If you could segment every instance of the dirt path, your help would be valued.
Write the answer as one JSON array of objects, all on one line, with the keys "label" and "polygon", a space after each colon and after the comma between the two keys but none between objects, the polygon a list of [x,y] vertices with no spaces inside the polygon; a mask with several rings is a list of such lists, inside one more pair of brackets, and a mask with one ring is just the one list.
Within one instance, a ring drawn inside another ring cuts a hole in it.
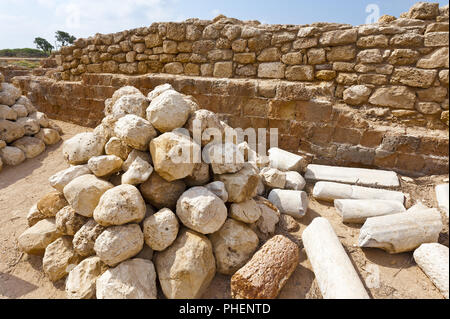
[{"label": "dirt path", "polygon": [[[65,298],[64,287],[64,279],[52,284],[42,273],[42,257],[23,255],[17,248],[17,238],[27,227],[26,216],[30,207],[41,197],[52,190],[47,179],[55,173],[69,166],[62,157],[62,142],[49,148],[35,159],[28,160],[17,167],[5,167],[0,174],[0,298]],[[373,298],[442,298],[441,294],[417,266],[412,258],[412,253],[390,255],[379,249],[361,249],[356,246],[360,227],[342,224],[341,219],[332,205],[311,199],[308,212],[305,217],[299,220],[300,226],[298,231],[287,235],[301,246],[301,234],[308,224],[317,216],[323,216],[329,220],[350,256],[362,279],[379,278],[379,285],[368,289]],[[322,298],[303,248],[301,252],[301,262],[281,292],[279,298]],[[434,191],[434,186],[449,176],[432,176],[406,181],[402,179],[402,190],[409,194],[413,202],[421,200],[430,207],[437,207]],[[203,298],[230,298],[229,277],[217,274]],[[64,131],[63,141],[80,132],[91,130],[73,124],[57,121]],[[440,238],[440,243],[448,246],[448,219],[442,214],[445,227]],[[307,190],[310,194],[313,185],[307,185]],[[277,232],[283,233],[280,227]]]}]

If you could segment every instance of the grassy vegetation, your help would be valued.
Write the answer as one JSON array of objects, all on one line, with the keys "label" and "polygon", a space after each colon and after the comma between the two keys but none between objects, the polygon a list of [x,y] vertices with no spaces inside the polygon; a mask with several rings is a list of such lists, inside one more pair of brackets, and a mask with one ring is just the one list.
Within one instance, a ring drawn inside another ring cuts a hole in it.
[{"label": "grassy vegetation", "polygon": [[48,57],[48,54],[42,51],[37,49],[27,48],[24,48],[20,49],[4,49],[0,50],[0,57],[9,57],[28,58],[43,58]]},{"label": "grassy vegetation", "polygon": [[32,69],[39,67],[39,62],[34,62],[30,61],[20,60],[21,61],[16,61],[9,63],[11,64]]}]

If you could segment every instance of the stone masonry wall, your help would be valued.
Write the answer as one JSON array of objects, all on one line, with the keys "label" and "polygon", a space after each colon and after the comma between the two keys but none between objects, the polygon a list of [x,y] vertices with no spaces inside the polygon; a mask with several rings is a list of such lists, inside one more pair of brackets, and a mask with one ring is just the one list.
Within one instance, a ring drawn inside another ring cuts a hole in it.
[{"label": "stone masonry wall", "polygon": [[448,45],[448,6],[440,9],[437,3],[418,3],[400,19],[384,15],[377,24],[356,26],[332,23],[316,23],[304,26],[282,25],[263,25],[253,21],[245,22],[220,16],[212,21],[192,19],[179,23],[155,23],[150,26],[106,35],[99,34],[86,39],[78,39],[74,46],[64,47],[56,58],[60,79],[65,80],[80,80],[83,73],[117,73],[131,75],[153,73],[161,73],[223,78],[242,78],[281,79],[289,81],[316,82],[326,82],[335,85],[335,97],[355,106],[369,105],[391,109],[400,120],[423,122],[418,124],[441,128],[440,120],[448,121],[449,50]]},{"label": "stone masonry wall", "polygon": [[328,23],[318,23],[306,26],[266,25],[221,17],[208,21],[193,19],[180,23],[159,23],[143,28],[78,40],[74,46],[63,48],[55,58],[59,66],[42,76],[15,77],[13,82],[26,92],[33,103],[50,117],[93,127],[103,119],[104,102],[117,89],[125,85],[131,85],[146,93],[162,83],[171,83],[176,90],[194,96],[200,107],[216,112],[232,127],[279,128],[279,147],[308,156],[315,163],[391,169],[408,174],[446,174],[449,168],[448,95],[449,78],[448,71],[448,6],[439,9],[437,4],[418,3],[400,18],[383,16],[377,24],[354,27],[347,25]]}]

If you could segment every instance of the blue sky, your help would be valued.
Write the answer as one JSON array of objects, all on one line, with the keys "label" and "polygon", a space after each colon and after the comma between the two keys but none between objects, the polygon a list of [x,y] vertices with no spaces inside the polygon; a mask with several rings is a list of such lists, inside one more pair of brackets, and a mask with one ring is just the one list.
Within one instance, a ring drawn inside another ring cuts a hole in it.
[{"label": "blue sky", "polygon": [[[110,33],[142,26],[147,26],[154,22],[169,21],[180,21],[194,17],[205,19],[211,19],[220,13],[229,17],[233,17],[245,20],[258,20],[263,23],[280,24],[308,24],[314,22],[338,22],[356,25],[364,24],[369,15],[378,13],[374,11],[366,12],[366,8],[372,4],[377,6],[380,15],[389,14],[396,16],[406,11],[417,1],[411,0],[300,0],[179,0],[0,0],[0,49],[11,48],[34,47],[33,41],[35,37],[43,37],[53,43],[55,30],[66,30],[77,37],[87,37],[98,33]],[[448,4],[448,1],[437,1],[442,5]]]}]

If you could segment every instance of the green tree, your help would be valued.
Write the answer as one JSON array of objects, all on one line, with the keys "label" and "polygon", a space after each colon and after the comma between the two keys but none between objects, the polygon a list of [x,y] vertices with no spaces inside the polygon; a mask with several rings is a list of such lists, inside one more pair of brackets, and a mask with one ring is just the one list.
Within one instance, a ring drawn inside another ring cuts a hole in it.
[{"label": "green tree", "polygon": [[50,54],[54,48],[54,46],[49,43],[46,39],[40,37],[36,37],[38,38],[35,38],[34,43],[38,49],[42,50],[43,51],[48,54]]},{"label": "green tree", "polygon": [[73,44],[76,39],[77,38],[73,36],[66,32],[62,31],[56,31],[56,41],[62,48],[62,46],[66,46],[70,44]]}]

